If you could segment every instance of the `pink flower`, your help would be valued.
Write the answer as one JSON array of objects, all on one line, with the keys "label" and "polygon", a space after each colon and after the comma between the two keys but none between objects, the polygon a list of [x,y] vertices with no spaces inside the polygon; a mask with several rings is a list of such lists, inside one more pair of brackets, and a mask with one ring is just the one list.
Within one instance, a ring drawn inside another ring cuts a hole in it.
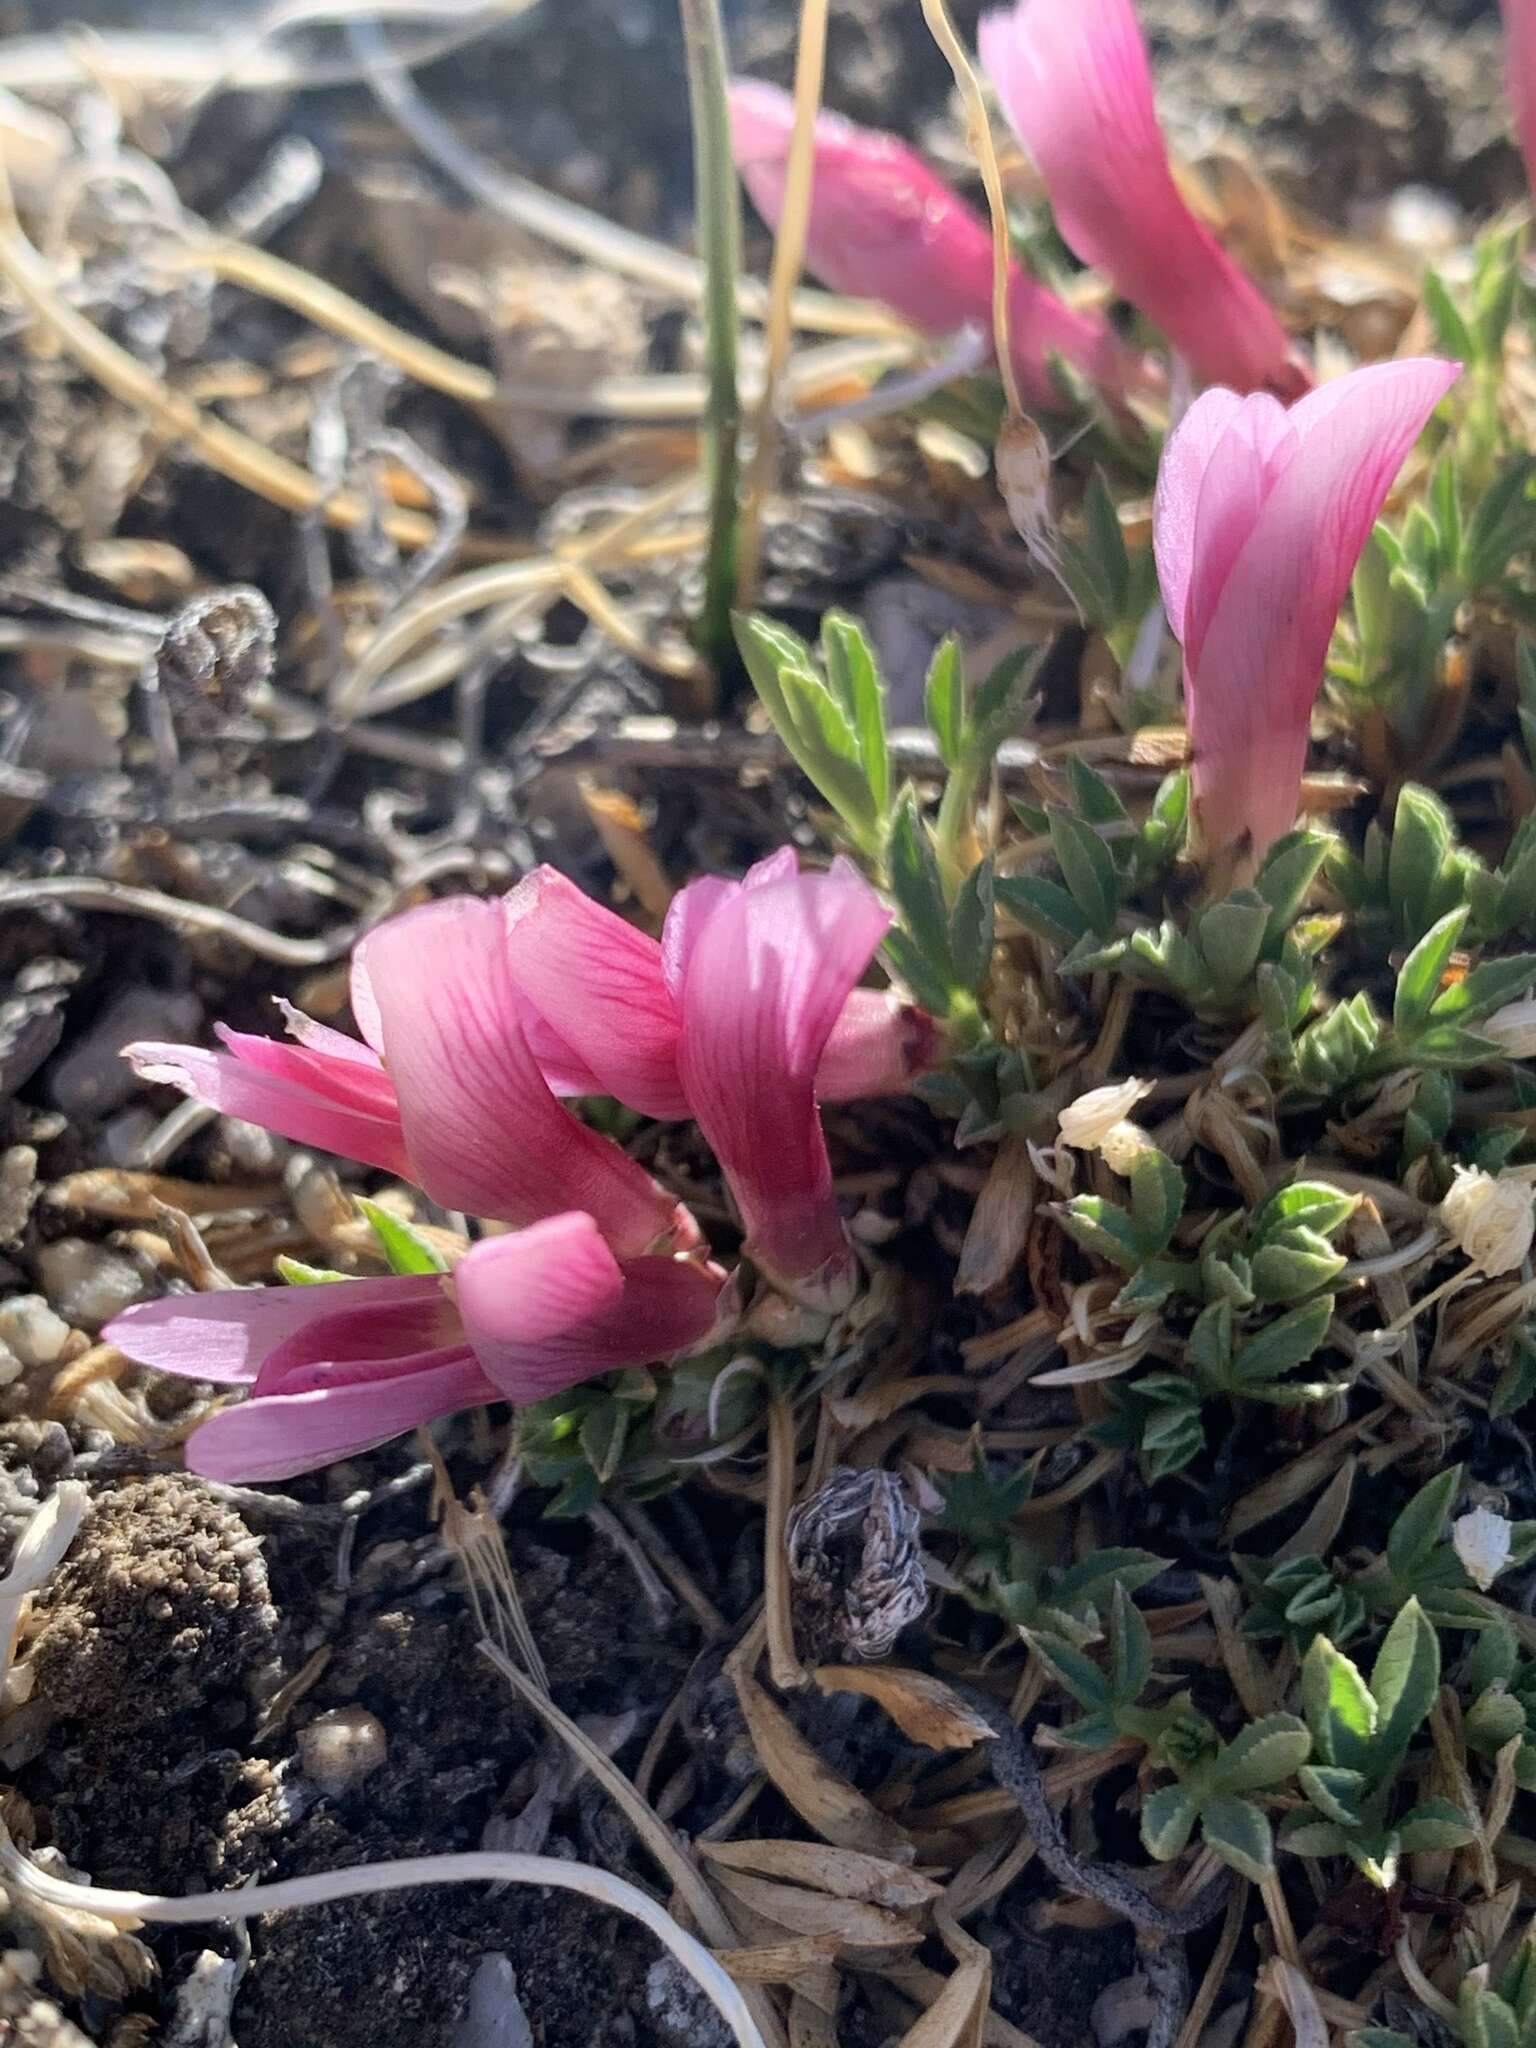
[{"label": "pink flower", "polygon": [[451,1276],[384,1278],[173,1297],[128,1310],[107,1327],[106,1338],[141,1363],[197,1379],[250,1386],[250,1399],[213,1414],[188,1439],[187,1466],[207,1478],[236,1482],[283,1479],[352,1456],[457,1409],[500,1400],[533,1402],[606,1370],[664,1359],[697,1346],[712,1327],[722,1276],[717,1269],[658,1257],[618,1261],[591,1217],[572,1212],[475,1245]]},{"label": "pink flower", "polygon": [[512,979],[503,910],[497,903],[459,897],[427,905],[381,926],[359,943],[353,962],[353,1003],[367,1047],[291,1013],[299,1045],[224,1032],[225,1053],[142,1043],[127,1050],[139,1072],[304,1143],[321,1145],[410,1178],[443,1206],[520,1225],[566,1210],[591,1214],[618,1255],[632,1257],[668,1240],[685,1247],[698,1241],[693,1221],[621,1148],[582,1124],[555,1101],[524,1031],[529,1012]]},{"label": "pink flower", "polygon": [[1516,133],[1524,157],[1529,185],[1536,193],[1536,4],[1531,0],[1501,0],[1505,29],[1506,86],[1515,121]]},{"label": "pink flower", "polygon": [[1214,389],[1197,400],[1165,448],[1156,493],[1153,540],[1169,624],[1182,645],[1197,810],[1208,851],[1258,856],[1295,821],[1312,705],[1322,680],[1330,635],[1358,557],[1400,465],[1461,366],[1436,359],[1407,359],[1357,370],[1309,394],[1287,411],[1270,397]]},{"label": "pink flower", "polygon": [[[992,239],[986,222],[900,140],[824,112],[817,120],[815,171],[806,253],[808,268],[828,286],[846,295],[881,300],[925,334],[944,335],[970,324],[992,332]],[[1156,381],[1155,373],[1098,315],[1075,310],[1014,264],[1010,292],[1011,343],[1020,384],[1029,402],[1048,407],[1061,401],[1050,358],[1060,356],[1113,396]],[[760,214],[776,228],[783,200],[794,111],[791,97],[770,85],[742,79],[730,88],[736,166]]]},{"label": "pink flower", "polygon": [[677,1066],[688,1106],[726,1175],[746,1227],[746,1250],[772,1281],[812,1307],[835,1309],[849,1300],[857,1272],[837,1210],[815,1091],[817,1071],[850,991],[866,967],[890,922],[889,913],[852,867],[840,859],[826,875],[799,875],[793,850],[788,847],[750,872],[741,885],[706,879],[681,892],[669,913],[663,939],[664,968],[682,1017]]},{"label": "pink flower", "polygon": [[1108,276],[1119,292],[1158,326],[1202,381],[1225,383],[1244,393],[1268,388],[1290,399],[1310,383],[1279,323],[1259,291],[1189,210],[1176,188],[1155,112],[1147,51],[1130,0],[1018,0],[1014,8],[982,17],[978,34],[982,60],[1015,129],[1035,160],[1049,194],[1061,234],[1080,259]]},{"label": "pink flower", "polygon": [[[692,1114],[677,1067],[683,1015],[663,964],[663,946],[584,893],[568,878],[546,865],[529,874],[505,899],[513,977],[526,1007],[525,1025],[547,1081],[557,1094],[608,1094],[647,1116],[676,1121]],[[932,1018],[888,992],[854,988],[846,998],[816,1071],[816,1094],[822,1101],[843,1101],[898,1092],[939,1058],[941,1033]],[[739,886],[707,880],[682,893],[692,903]],[[752,873],[797,871],[792,848]]]}]

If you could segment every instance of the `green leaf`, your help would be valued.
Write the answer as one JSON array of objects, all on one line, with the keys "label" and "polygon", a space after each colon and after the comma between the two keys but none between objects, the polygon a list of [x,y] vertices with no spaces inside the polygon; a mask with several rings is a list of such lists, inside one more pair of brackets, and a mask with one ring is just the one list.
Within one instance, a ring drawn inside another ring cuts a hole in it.
[{"label": "green leaf", "polygon": [[1111,1696],[1117,1703],[1131,1704],[1140,1696],[1151,1676],[1152,1658],[1150,1630],[1122,1581],[1117,1581],[1113,1590],[1109,1640],[1109,1660],[1108,1673]]},{"label": "green leaf", "polygon": [[1361,1820],[1360,1807],[1368,1782],[1361,1771],[1326,1765],[1308,1765],[1298,1772],[1298,1786],[1312,1805],[1331,1821],[1347,1827],[1359,1826]]},{"label": "green leaf", "polygon": [[1424,1801],[1408,1811],[1397,1824],[1400,1849],[1405,1854],[1462,1847],[1476,1839],[1477,1833],[1464,1813],[1449,1800],[1436,1798]]},{"label": "green leaf", "polygon": [[1117,1265],[1135,1272],[1143,1262],[1141,1237],[1127,1212],[1119,1206],[1100,1197],[1080,1196],[1072,1199],[1060,1213],[1061,1224],[1078,1244]]},{"label": "green leaf", "polygon": [[1202,1310],[1191,1329],[1187,1344],[1187,1353],[1190,1364],[1214,1387],[1226,1387],[1230,1378],[1234,1347],[1233,1309],[1231,1302],[1222,1300]]},{"label": "green leaf", "polygon": [[1271,847],[1253,881],[1253,890],[1271,909],[1265,944],[1276,944],[1281,934],[1293,923],[1330,850],[1330,840],[1320,833],[1303,828],[1285,835]]},{"label": "green leaf", "polygon": [[1067,950],[1090,932],[1089,921],[1067,890],[1052,880],[1034,877],[998,877],[996,883],[996,897],[1009,914],[1054,945]]},{"label": "green leaf", "polygon": [[628,1404],[610,1397],[595,1402],[583,1418],[579,1438],[583,1454],[601,1482],[606,1483],[613,1478],[622,1461],[632,1410]]},{"label": "green leaf", "polygon": [[929,962],[912,937],[898,926],[887,931],[882,947],[893,975],[905,986],[919,1006],[936,1016],[944,1016],[949,1008],[953,987],[952,976]]},{"label": "green leaf", "polygon": [[967,768],[978,775],[987,772],[1000,745],[1018,726],[1034,677],[1040,651],[1027,645],[1004,657],[976,690],[968,719],[964,751]]},{"label": "green leaf", "polygon": [[1472,1023],[1487,1016],[1507,1002],[1520,996],[1536,979],[1536,954],[1522,954],[1482,962],[1460,981],[1443,990],[1433,1006],[1434,1018]]},{"label": "green leaf", "polygon": [[1243,1798],[1220,1796],[1201,1802],[1200,1815],[1205,1843],[1224,1861],[1249,1880],[1261,1884],[1274,1874],[1273,1840],[1268,1819],[1256,1805]]},{"label": "green leaf", "polygon": [[1271,923],[1271,908],[1261,900],[1245,901],[1235,895],[1205,910],[1198,919],[1198,946],[1212,974],[1219,993],[1233,993],[1245,984],[1258,962]]},{"label": "green leaf", "polygon": [[1167,1568],[1169,1560],[1142,1549],[1131,1547],[1109,1547],[1092,1553],[1058,1573],[1054,1580],[1053,1597],[1057,1604],[1074,1609],[1099,1606],[1111,1598],[1118,1585],[1130,1593],[1138,1589]]},{"label": "green leaf", "polygon": [[890,806],[891,778],[886,729],[885,691],[872,647],[862,624],[847,614],[834,609],[823,615],[821,642],[830,685],[854,728],[860,758],[875,809],[882,816]]},{"label": "green leaf", "polygon": [[1167,1247],[1182,1214],[1186,1192],[1184,1175],[1178,1166],[1156,1147],[1149,1147],[1136,1154],[1130,1174],[1131,1212],[1144,1258],[1153,1258]]},{"label": "green leaf", "polygon": [[950,950],[957,988],[972,993],[979,991],[989,970],[995,937],[995,893],[993,857],[989,854],[967,875],[958,892],[950,920]]},{"label": "green leaf", "polygon": [[324,1284],[345,1280],[351,1276],[332,1269],[323,1269],[310,1265],[286,1255],[279,1255],[274,1262],[276,1270],[283,1281],[291,1285],[307,1285]]},{"label": "green leaf", "polygon": [[845,709],[816,672],[806,644],[787,629],[759,615],[739,616],[735,622],[738,644],[751,679],[783,743],[803,773],[864,846],[873,848],[878,839],[879,816],[861,757],[859,739]]},{"label": "green leaf", "polygon": [[1410,1598],[1393,1622],[1379,1652],[1371,1676],[1371,1689],[1378,1710],[1378,1730],[1372,1750],[1377,1758],[1394,1759],[1402,1754],[1433,1706],[1439,1684],[1440,1662],[1438,1635],[1415,1598]]},{"label": "green leaf", "polygon": [[1515,2015],[1504,2001],[1494,1993],[1464,1980],[1458,2002],[1460,2032],[1464,2048],[1520,2048],[1520,2032]]},{"label": "green leaf", "polygon": [[1413,1496],[1394,1521],[1387,1535],[1386,1554],[1388,1565],[1395,1578],[1406,1585],[1414,1582],[1443,1536],[1447,1516],[1462,1482],[1462,1467],[1458,1464],[1436,1475]]},{"label": "green leaf", "polygon": [[1302,1707],[1322,1762],[1350,1770],[1365,1770],[1379,1723],[1379,1708],[1358,1668],[1323,1635],[1316,1636],[1302,1663]]},{"label": "green leaf", "polygon": [[1091,1713],[1107,1711],[1111,1702],[1110,1690],[1100,1669],[1086,1653],[1065,1640],[1045,1632],[1025,1631],[1031,1647],[1067,1690]]},{"label": "green leaf", "polygon": [[1226,1793],[1241,1793],[1264,1789],[1279,1784],[1306,1763],[1312,1748],[1312,1735],[1300,1718],[1287,1713],[1272,1713],[1244,1727],[1223,1749],[1211,1770],[1209,1781]]},{"label": "green leaf", "polygon": [[1118,908],[1118,882],[1113,859],[1103,841],[1093,829],[1064,808],[1050,807],[1048,817],[1052,846],[1069,892],[1095,932],[1107,937],[1112,930]]},{"label": "green leaf", "polygon": [[1128,816],[1124,804],[1109,784],[1078,754],[1068,754],[1067,771],[1075,813],[1091,826],[1124,823]]},{"label": "green leaf", "polygon": [[1440,919],[1415,945],[1398,973],[1393,1014],[1394,1029],[1402,1036],[1410,1039],[1431,1013],[1444,974],[1471,911],[1464,904]]},{"label": "green leaf", "polygon": [[1348,1263],[1320,1233],[1300,1226],[1278,1233],[1252,1256],[1252,1284],[1255,1297],[1262,1301],[1277,1303],[1294,1301],[1330,1284]]},{"label": "green leaf", "polygon": [[1165,1862],[1176,1858],[1187,1845],[1198,1811],[1194,1796],[1181,1784],[1176,1783],[1159,1789],[1144,1800],[1141,1818],[1141,1839],[1148,1852],[1155,1860]]},{"label": "green leaf", "polygon": [[1409,782],[1402,787],[1397,804],[1388,862],[1388,885],[1390,900],[1401,930],[1416,935],[1427,930],[1449,906],[1438,903],[1442,870],[1454,839],[1454,827],[1447,808],[1427,790]]},{"label": "green leaf", "polygon": [[1323,1341],[1334,1310],[1333,1296],[1324,1296],[1296,1308],[1250,1337],[1236,1354],[1233,1370],[1236,1380],[1246,1385],[1280,1379],[1284,1374],[1310,1359]]},{"label": "green leaf", "polygon": [[1253,1227],[1256,1235],[1263,1239],[1273,1230],[1282,1230],[1294,1226],[1304,1226],[1326,1238],[1331,1236],[1358,1207],[1363,1198],[1358,1194],[1349,1194],[1325,1181],[1304,1180],[1293,1182],[1271,1194],[1254,1214]]},{"label": "green leaf", "polygon": [[371,1227],[392,1273],[398,1275],[420,1275],[446,1272],[449,1264],[439,1251],[412,1225],[371,1199],[364,1197],[354,1197],[356,1206]]},{"label": "green leaf", "polygon": [[960,766],[963,750],[965,715],[964,688],[959,640],[950,633],[941,641],[932,658],[926,680],[926,713],[928,722],[935,734],[944,765],[953,772]]},{"label": "green leaf", "polygon": [[1343,1827],[1333,1822],[1317,1820],[1303,1808],[1285,1817],[1280,1827],[1278,1845],[1281,1849],[1304,1856],[1318,1858],[1344,1854],[1348,1843],[1348,1835]]},{"label": "green leaf", "polygon": [[937,860],[930,835],[920,816],[915,792],[909,787],[903,790],[894,812],[888,844],[888,870],[891,889],[904,923],[931,973],[952,990],[958,983],[951,949],[949,917]]},{"label": "green leaf", "polygon": [[1421,287],[1424,304],[1441,351],[1462,362],[1478,360],[1479,353],[1473,336],[1438,272],[1427,265],[1423,275]]}]

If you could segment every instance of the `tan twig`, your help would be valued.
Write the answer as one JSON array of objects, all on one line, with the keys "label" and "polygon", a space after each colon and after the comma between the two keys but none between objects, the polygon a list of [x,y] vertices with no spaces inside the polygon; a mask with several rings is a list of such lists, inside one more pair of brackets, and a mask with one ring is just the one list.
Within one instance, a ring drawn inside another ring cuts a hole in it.
[{"label": "tan twig", "polygon": [[753,602],[757,585],[765,507],[778,439],[778,391],[789,357],[793,335],[793,297],[803,265],[815,172],[815,128],[823,87],[829,0],[801,0],[794,92],[794,122],[786,167],[786,182],[773,253],[766,324],[763,381],[755,418],[755,445],[742,503],[738,545],[738,602],[745,607]]},{"label": "tan twig", "polygon": [[992,317],[997,363],[1011,420],[1025,417],[1010,345],[1008,295],[1011,260],[1008,217],[999,161],[978,79],[950,20],[944,0],[920,0],[931,33],[949,63],[966,110],[968,143],[976,156],[991,218],[994,264]]}]

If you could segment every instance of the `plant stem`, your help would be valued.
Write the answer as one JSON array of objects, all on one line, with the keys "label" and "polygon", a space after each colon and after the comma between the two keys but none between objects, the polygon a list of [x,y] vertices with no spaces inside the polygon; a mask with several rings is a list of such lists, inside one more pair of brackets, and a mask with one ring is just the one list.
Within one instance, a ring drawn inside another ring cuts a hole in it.
[{"label": "plant stem", "polygon": [[705,361],[708,391],[704,423],[709,502],[703,611],[697,629],[701,648],[718,666],[729,658],[732,642],[730,615],[735,593],[738,538],[738,450],[740,406],[737,378],[737,282],[740,263],[740,198],[731,145],[725,44],[718,0],[679,0],[692,117],[697,229],[705,266]]},{"label": "plant stem", "polygon": [[1000,168],[980,85],[952,24],[943,0],[920,0],[928,28],[949,63],[966,111],[969,144],[976,156],[990,215],[993,239],[993,328],[998,367],[1010,419],[1021,418],[1024,411],[1009,339],[1008,289],[1011,263],[1008,218]]},{"label": "plant stem", "polygon": [[745,609],[755,598],[764,514],[778,438],[777,399],[793,341],[793,299],[803,263],[814,181],[816,124],[824,78],[829,0],[801,0],[794,92],[794,122],[786,168],[786,183],[772,259],[762,392],[756,412],[754,447],[743,508],[737,581],[738,600]]}]

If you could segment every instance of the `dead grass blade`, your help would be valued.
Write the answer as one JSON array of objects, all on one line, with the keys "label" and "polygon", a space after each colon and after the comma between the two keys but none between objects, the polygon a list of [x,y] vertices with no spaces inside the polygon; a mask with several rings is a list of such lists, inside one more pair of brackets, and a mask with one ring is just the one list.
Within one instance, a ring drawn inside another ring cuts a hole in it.
[{"label": "dead grass blade", "polygon": [[733,1673],[737,1694],[762,1769],[801,1818],[829,1843],[906,1864],[915,1860],[907,1831],[878,1811],[869,1800],[832,1769],[793,1725],[784,1711],[747,1671],[739,1668]]},{"label": "dead grass blade", "polygon": [[822,1666],[815,1673],[817,1685],[826,1692],[858,1694],[875,1700],[909,1739],[936,1750],[969,1748],[990,1736],[990,1728],[944,1682],[931,1674],[890,1666]]}]

